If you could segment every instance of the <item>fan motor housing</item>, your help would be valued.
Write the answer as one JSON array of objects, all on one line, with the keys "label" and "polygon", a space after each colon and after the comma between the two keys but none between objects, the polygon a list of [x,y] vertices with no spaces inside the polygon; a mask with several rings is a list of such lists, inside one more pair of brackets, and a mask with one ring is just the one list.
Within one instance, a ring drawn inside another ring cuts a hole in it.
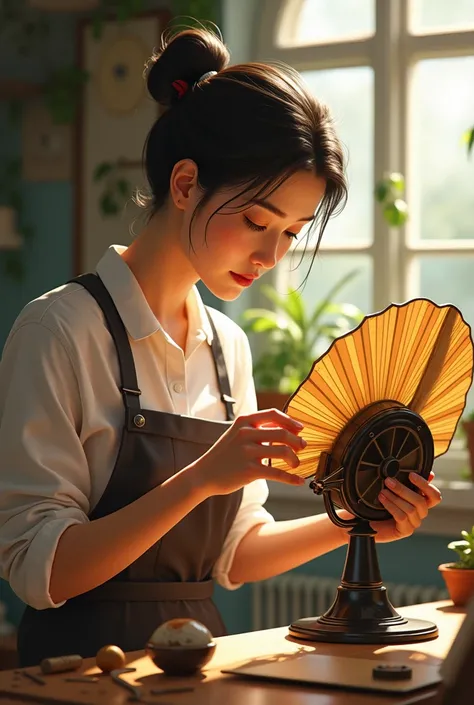
[{"label": "fan motor housing", "polygon": [[397,401],[383,400],[369,405],[356,414],[346,425],[336,439],[320,480],[324,483],[324,478],[340,467],[342,481],[338,487],[329,489],[328,495],[334,505],[346,510],[357,517],[368,521],[389,519],[391,515],[379,501],[378,496],[385,485],[386,478],[391,477],[412,489],[419,491],[409,479],[409,473],[414,472],[427,479],[434,461],[434,444],[430,429],[420,415],[412,411]]}]

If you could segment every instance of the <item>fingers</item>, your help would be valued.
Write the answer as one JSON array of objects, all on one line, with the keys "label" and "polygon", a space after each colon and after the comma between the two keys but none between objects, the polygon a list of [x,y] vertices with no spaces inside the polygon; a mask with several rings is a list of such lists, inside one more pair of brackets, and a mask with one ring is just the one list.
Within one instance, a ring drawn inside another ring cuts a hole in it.
[{"label": "fingers", "polygon": [[381,493],[379,498],[384,507],[389,511],[397,522],[406,526],[411,525],[414,529],[418,528],[422,520],[427,516],[429,507],[427,498],[423,495],[410,489],[393,478],[387,478],[385,482],[388,489],[384,489]]},{"label": "fingers", "polygon": [[398,533],[402,536],[406,536],[412,534],[414,530],[419,527],[421,520],[418,514],[416,507],[402,500],[388,490],[383,490],[379,495],[379,500],[385,508],[392,516],[396,523]]},{"label": "fingers", "polygon": [[299,459],[294,451],[288,445],[278,445],[266,446],[260,445],[253,449],[252,453],[255,458],[262,460],[265,458],[284,460],[288,464],[290,468],[297,468],[300,463]]},{"label": "fingers", "polygon": [[439,489],[431,484],[430,480],[434,478],[434,473],[430,473],[430,477],[428,481],[416,473],[410,473],[409,478],[412,483],[417,486],[426,498],[428,504],[428,508],[432,508],[441,502],[442,497]]},{"label": "fingers", "polygon": [[245,427],[240,431],[250,442],[259,444],[270,443],[284,444],[291,447],[296,451],[300,451],[306,447],[307,443],[303,438],[290,432],[289,430],[277,427],[273,429],[262,429],[248,428],[245,434]]},{"label": "fingers", "polygon": [[276,409],[265,409],[246,416],[238,417],[237,422],[242,421],[244,425],[259,427],[270,424],[285,428],[295,433],[300,432],[304,427],[304,425],[288,416],[288,415]]}]

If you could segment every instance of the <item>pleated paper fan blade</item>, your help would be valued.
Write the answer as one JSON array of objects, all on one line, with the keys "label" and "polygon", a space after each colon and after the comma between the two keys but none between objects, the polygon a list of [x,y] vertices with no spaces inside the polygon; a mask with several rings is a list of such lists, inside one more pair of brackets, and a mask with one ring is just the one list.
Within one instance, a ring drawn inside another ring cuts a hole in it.
[{"label": "pleated paper fan blade", "polygon": [[304,477],[317,474],[321,453],[330,453],[338,436],[356,414],[371,404],[382,401],[393,401],[418,414],[428,426],[433,438],[435,458],[448,449],[464,407],[473,376],[473,346],[470,329],[458,309],[451,305],[438,306],[428,299],[416,299],[403,304],[393,304],[381,312],[365,317],[358,327],[335,341],[324,355],[316,361],[307,377],[290,399],[284,411],[306,426],[300,435],[308,442],[304,451],[299,453],[300,467],[291,471],[283,461],[272,461],[272,465]]}]

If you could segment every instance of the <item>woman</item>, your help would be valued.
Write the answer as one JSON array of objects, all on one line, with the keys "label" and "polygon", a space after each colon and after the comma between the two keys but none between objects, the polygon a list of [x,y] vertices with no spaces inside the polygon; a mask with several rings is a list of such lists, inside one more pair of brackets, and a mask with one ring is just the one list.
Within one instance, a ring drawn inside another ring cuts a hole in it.
[{"label": "woman", "polygon": [[[249,343],[239,327],[220,312],[204,308],[195,285],[199,279],[220,299],[230,301],[281,260],[305,224],[319,225],[318,238],[346,195],[342,151],[327,109],[311,96],[296,72],[281,66],[250,64],[229,67],[228,51],[218,38],[204,29],[178,32],[150,62],[147,75],[148,92],[165,109],[148,134],[144,154],[150,194],[139,201],[149,209],[147,223],[129,248],[112,246],[97,265],[97,271],[48,293],[26,306],[13,326],[5,348],[0,373],[0,443],[3,465],[0,495],[0,558],[2,575],[27,605],[19,630],[19,653],[22,666],[38,663],[44,657],[70,653],[92,656],[103,644],[114,643],[126,650],[141,649],[155,626],[175,616],[191,616],[205,623],[215,636],[226,632],[211,596],[214,579],[229,589],[285,571],[345,543],[347,535],[323,516],[276,523],[264,508],[268,479],[297,485],[304,481],[266,465],[265,458],[283,458],[291,469],[298,466],[301,426],[277,410],[256,411]],[[418,479],[419,494],[399,486],[385,491],[382,501],[394,519],[379,526],[378,541],[409,536],[440,497],[430,483]]]}]

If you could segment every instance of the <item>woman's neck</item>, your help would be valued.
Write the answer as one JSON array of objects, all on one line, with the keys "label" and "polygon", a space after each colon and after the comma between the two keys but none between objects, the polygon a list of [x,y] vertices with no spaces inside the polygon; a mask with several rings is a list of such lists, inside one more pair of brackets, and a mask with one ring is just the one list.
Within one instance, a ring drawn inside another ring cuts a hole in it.
[{"label": "woman's neck", "polygon": [[173,239],[172,234],[176,229],[176,224],[166,222],[166,218],[154,216],[128,248],[122,256],[137,280],[152,311],[163,327],[184,350],[182,343],[186,339],[187,325],[186,301],[192,287],[198,280],[196,273],[180,247],[178,235]]}]

